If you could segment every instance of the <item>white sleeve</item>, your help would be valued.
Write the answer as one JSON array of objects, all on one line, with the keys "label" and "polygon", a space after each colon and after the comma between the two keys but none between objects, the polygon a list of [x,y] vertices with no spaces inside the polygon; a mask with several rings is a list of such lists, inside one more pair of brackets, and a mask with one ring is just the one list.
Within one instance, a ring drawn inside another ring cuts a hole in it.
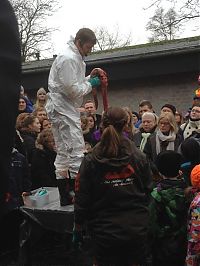
[{"label": "white sleeve", "polygon": [[67,96],[71,98],[75,98],[83,96],[89,93],[92,89],[92,87],[88,80],[85,76],[85,73],[77,73],[78,68],[75,61],[71,59],[69,59],[64,61],[60,68],[58,72],[60,82],[63,84],[64,91],[63,91]]}]

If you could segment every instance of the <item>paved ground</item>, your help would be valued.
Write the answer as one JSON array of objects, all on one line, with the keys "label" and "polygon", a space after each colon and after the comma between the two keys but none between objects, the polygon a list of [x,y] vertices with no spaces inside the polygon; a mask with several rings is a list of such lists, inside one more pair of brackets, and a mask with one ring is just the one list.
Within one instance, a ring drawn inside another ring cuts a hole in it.
[{"label": "paved ground", "polygon": [[76,252],[70,248],[71,243],[71,239],[67,237],[60,234],[54,233],[47,231],[43,237],[38,241],[40,242],[35,243],[33,247],[31,247],[30,258],[26,263],[23,263],[23,260],[21,260],[21,263],[18,263],[17,256],[16,252],[5,252],[2,254],[0,254],[0,266],[41,266],[92,266],[92,260],[89,252],[86,246],[84,251]]}]

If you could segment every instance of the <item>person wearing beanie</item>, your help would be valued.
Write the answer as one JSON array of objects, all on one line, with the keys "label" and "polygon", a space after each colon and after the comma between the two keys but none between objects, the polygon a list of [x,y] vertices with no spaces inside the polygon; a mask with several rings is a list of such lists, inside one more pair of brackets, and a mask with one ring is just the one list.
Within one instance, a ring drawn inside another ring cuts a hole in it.
[{"label": "person wearing beanie", "polygon": [[163,112],[166,113],[164,112],[169,112],[173,114],[175,117],[176,111],[176,107],[170,104],[166,104],[164,105],[163,105],[161,109],[161,113]]},{"label": "person wearing beanie", "polygon": [[155,187],[151,194],[152,198],[152,201],[150,205],[150,239],[152,239],[152,245],[151,245],[153,264],[155,266],[177,266],[184,265],[186,255],[187,239],[187,214],[188,206],[184,191],[187,186],[181,176],[180,167],[182,160],[182,156],[174,151],[168,150],[160,153],[157,157],[155,162],[162,179]]},{"label": "person wearing beanie", "polygon": [[182,124],[180,128],[181,128],[183,137],[185,139],[192,136],[199,138],[200,138],[200,105],[193,105],[193,106],[189,115],[189,119],[187,123]]},{"label": "person wearing beanie", "polygon": [[193,187],[196,188],[196,194],[192,202],[191,203],[189,210],[188,219],[188,243],[186,261],[186,266],[199,266],[200,264],[200,164],[199,164],[195,166],[191,172],[191,182]]},{"label": "person wearing beanie", "polygon": [[200,142],[195,138],[191,137],[186,139],[181,143],[180,148],[180,153],[182,154],[183,158],[183,162],[181,165],[181,170],[183,173],[183,177],[188,186],[191,186],[191,180],[190,176],[191,172],[194,167],[195,166],[200,163]]},{"label": "person wearing beanie", "polygon": [[20,98],[21,96],[24,97],[26,99],[27,107],[26,106],[27,112],[28,113],[32,113],[33,111],[33,105],[32,101],[28,98],[27,93],[26,93],[24,88],[21,84],[20,91]]}]

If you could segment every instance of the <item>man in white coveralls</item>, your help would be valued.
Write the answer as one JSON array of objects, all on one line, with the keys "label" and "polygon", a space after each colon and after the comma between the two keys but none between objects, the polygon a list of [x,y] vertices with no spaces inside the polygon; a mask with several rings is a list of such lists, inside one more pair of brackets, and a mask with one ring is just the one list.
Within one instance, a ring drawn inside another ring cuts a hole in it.
[{"label": "man in white coveralls", "polygon": [[52,128],[56,146],[57,148],[57,154],[55,162],[57,182],[60,196],[60,203],[62,207],[71,203],[71,198],[69,192],[69,178],[68,171],[70,171],[71,178],[74,179],[79,169],[84,153],[84,142],[80,122],[80,114],[77,108],[81,106],[83,100],[83,96],[91,92],[92,87],[98,87],[100,84],[100,79],[97,77],[85,77],[86,65],[83,58],[89,54],[96,43],[96,37],[93,31],[87,28],[82,28],[76,34],[75,38],[71,38],[64,53],[56,57],[52,65],[49,76],[48,87],[49,90],[46,108],[48,116],[52,124]]}]

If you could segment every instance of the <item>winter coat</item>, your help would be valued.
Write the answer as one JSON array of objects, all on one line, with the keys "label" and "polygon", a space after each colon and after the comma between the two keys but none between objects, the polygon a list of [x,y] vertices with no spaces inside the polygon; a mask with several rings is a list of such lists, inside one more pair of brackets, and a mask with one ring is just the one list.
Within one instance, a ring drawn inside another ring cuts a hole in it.
[{"label": "winter coat", "polygon": [[189,137],[194,136],[195,132],[198,136],[199,138],[200,132],[200,120],[196,121],[194,121],[190,119],[189,120],[189,121],[181,125],[180,127],[182,131],[183,137],[185,139]]},{"label": "winter coat", "polygon": [[[145,146],[143,151],[147,156],[148,160],[149,159],[152,171],[154,176],[154,180],[157,182],[157,180],[160,180],[160,177],[156,166],[155,163],[157,155],[156,148],[156,132],[154,132],[147,140],[147,142]],[[182,140],[182,136],[178,134],[176,134],[176,138],[174,142],[174,151],[178,151],[179,145],[181,144]],[[167,150],[166,149],[167,145],[164,144],[168,144],[167,142],[163,142],[161,146],[161,151]]]},{"label": "winter coat", "polygon": [[56,155],[56,152],[48,149],[47,148],[41,149],[36,148],[38,149],[34,150],[32,158],[31,171],[32,188],[34,189],[46,186],[52,187],[57,186],[56,180],[55,169],[54,163]]},{"label": "winter coat", "polygon": [[[154,132],[148,139],[144,149],[144,152],[147,156],[152,162],[155,162],[157,156],[156,149],[156,132]],[[174,142],[174,151],[178,151],[179,146],[181,143],[183,139],[181,138],[183,137],[178,134],[176,134],[176,138]],[[160,145],[162,146],[161,151],[164,151],[166,149],[167,145],[164,146]],[[163,143],[164,145],[164,142]]]},{"label": "winter coat", "polygon": [[122,136],[122,142],[120,146],[120,154],[115,158],[106,158],[102,156],[101,142],[94,147],[92,152],[86,155],[81,165],[79,173],[76,180],[75,188],[76,192],[75,203],[75,223],[82,225],[87,221],[97,250],[102,250],[105,256],[110,256],[114,253],[120,255],[117,250],[121,250],[121,252],[131,249],[129,256],[133,256],[136,260],[140,261],[145,255],[147,244],[146,240],[149,217],[148,206],[150,198],[149,196],[152,189],[152,179],[149,165],[144,154],[137,149],[133,142]]},{"label": "winter coat", "polygon": [[24,142],[24,146],[26,151],[28,163],[31,164],[32,158],[33,153],[36,148],[35,146],[35,142],[37,138],[37,134],[33,132],[24,131],[20,133],[22,137]]},{"label": "winter coat", "polygon": [[8,210],[12,210],[23,205],[22,192],[30,192],[31,190],[31,182],[28,168],[28,164],[25,157],[15,149],[13,149],[11,157],[11,166],[9,180],[9,191],[11,196],[9,201],[8,204]]},{"label": "winter coat", "polygon": [[[144,128],[140,128],[140,130],[138,132],[134,134],[133,138],[134,144],[135,142],[136,147],[140,148],[140,146],[142,139],[142,133],[147,133],[142,129]],[[150,133],[149,131],[149,133],[153,134],[155,131],[156,127],[152,129]]]},{"label": "winter coat", "polygon": [[188,244],[186,262],[186,266],[199,266],[200,264],[200,191],[195,197],[192,202],[190,206],[189,212],[188,223]]},{"label": "winter coat", "polygon": [[186,254],[187,232],[187,213],[189,204],[185,196],[184,191],[186,187],[186,184],[183,179],[164,179],[155,187],[151,194],[153,199],[150,206],[151,219],[150,220],[150,228],[152,243],[152,250],[153,260],[156,265],[174,265],[173,263],[177,262],[179,266],[182,261],[184,266],[184,261]]}]

